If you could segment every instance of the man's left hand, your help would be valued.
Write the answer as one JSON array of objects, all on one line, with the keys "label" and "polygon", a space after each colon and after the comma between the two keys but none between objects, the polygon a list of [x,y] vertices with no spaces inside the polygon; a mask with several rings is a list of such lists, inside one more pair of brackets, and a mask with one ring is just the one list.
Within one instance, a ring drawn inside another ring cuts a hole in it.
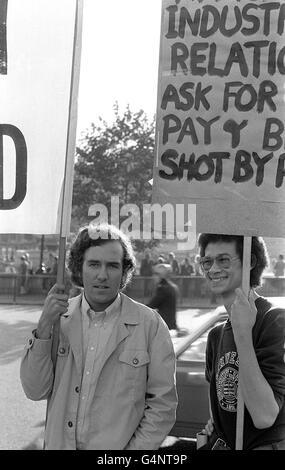
[{"label": "man's left hand", "polygon": [[231,322],[235,338],[242,337],[245,335],[251,334],[251,332],[256,320],[257,309],[256,309],[254,297],[256,297],[252,289],[250,292],[248,298],[240,288],[235,289],[236,297],[231,307]]}]

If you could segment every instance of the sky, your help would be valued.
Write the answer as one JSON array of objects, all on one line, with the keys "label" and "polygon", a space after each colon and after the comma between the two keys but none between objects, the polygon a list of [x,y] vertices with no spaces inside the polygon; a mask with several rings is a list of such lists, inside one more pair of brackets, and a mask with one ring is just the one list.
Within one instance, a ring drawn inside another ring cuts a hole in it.
[{"label": "sky", "polygon": [[156,112],[160,30],[161,6],[161,0],[84,0],[81,61],[80,78],[78,101],[78,111],[77,134],[81,133],[101,116],[109,122],[114,119],[113,104],[118,101],[120,109],[124,110],[128,103],[132,111],[143,109],[151,118]]}]

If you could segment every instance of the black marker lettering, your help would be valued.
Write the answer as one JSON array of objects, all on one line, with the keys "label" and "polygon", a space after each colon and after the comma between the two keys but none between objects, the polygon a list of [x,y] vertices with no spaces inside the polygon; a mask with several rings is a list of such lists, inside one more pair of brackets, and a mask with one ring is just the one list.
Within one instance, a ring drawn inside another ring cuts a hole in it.
[{"label": "black marker lettering", "polygon": [[[243,150],[239,150],[236,155],[235,161],[234,172],[232,180],[236,183],[241,182],[245,182],[251,179],[253,175],[253,169],[250,162],[251,161],[251,157],[249,153],[248,152]],[[243,175],[241,174],[241,170],[243,170]]]},{"label": "black marker lettering", "polygon": [[252,155],[257,166],[256,183],[257,186],[260,186],[262,184],[264,177],[264,167],[266,163],[272,159],[274,155],[272,152],[262,158],[260,158],[256,152],[253,152]]},{"label": "black marker lettering", "polygon": [[232,148],[236,148],[239,145],[240,141],[240,131],[247,126],[248,122],[248,120],[243,120],[240,125],[235,121],[231,119],[228,119],[224,124],[223,128],[226,132],[230,133],[232,137],[231,144]]},{"label": "black marker lettering", "polygon": [[163,170],[159,170],[159,176],[164,179],[171,180],[177,179],[176,178],[178,174],[178,167],[176,163],[173,160],[177,159],[178,155],[177,151],[173,149],[170,149],[165,151],[161,157],[161,161],[163,165],[171,169],[173,173],[169,174],[167,173]]},{"label": "black marker lettering", "polygon": [[[263,149],[271,151],[275,151],[280,149],[282,145],[283,141],[281,135],[283,133],[284,129],[284,125],[282,121],[277,118],[267,118],[266,120],[264,132],[263,145]],[[272,139],[276,142],[270,145],[270,140]],[[277,129],[273,130],[271,126],[277,126]]]},{"label": "black marker lettering", "polygon": [[[20,130],[15,126],[7,124],[2,124],[0,127],[0,210],[9,210],[17,208],[25,198],[27,189],[27,149],[24,137]],[[3,148],[3,136],[8,136],[13,140],[16,152],[16,160],[15,193],[11,199],[4,199],[3,194],[4,181],[3,180],[3,165],[4,161]]]},{"label": "black marker lettering", "polygon": [[276,188],[278,188],[282,186],[284,177],[285,177],[285,166],[284,168],[285,160],[285,153],[281,154],[278,161],[278,165],[275,184]]}]

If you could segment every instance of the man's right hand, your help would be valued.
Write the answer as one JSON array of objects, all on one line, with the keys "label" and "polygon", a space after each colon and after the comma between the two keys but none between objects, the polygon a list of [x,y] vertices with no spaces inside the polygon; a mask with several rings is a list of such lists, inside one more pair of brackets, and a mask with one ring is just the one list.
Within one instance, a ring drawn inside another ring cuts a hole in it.
[{"label": "man's right hand", "polygon": [[49,339],[51,335],[51,331],[53,326],[61,315],[67,312],[68,308],[68,295],[65,291],[65,286],[60,284],[55,284],[50,290],[45,300],[42,314],[39,320],[38,325],[36,332],[36,337],[39,339]]}]

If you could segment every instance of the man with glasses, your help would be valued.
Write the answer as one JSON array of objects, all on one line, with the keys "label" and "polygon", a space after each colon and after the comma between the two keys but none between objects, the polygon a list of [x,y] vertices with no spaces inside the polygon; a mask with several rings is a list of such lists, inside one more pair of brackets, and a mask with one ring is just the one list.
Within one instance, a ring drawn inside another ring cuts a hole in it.
[{"label": "man with glasses", "polygon": [[208,335],[206,354],[206,378],[210,385],[210,418],[203,432],[209,436],[208,443],[202,448],[207,449],[217,448],[217,444],[221,444],[223,448],[235,449],[237,400],[237,389],[239,383],[245,405],[243,441],[243,450],[268,450],[285,449],[285,310],[272,305],[267,299],[258,295],[254,289],[260,285],[262,273],[268,264],[268,257],[264,240],[259,237],[252,237],[250,281],[250,292],[248,297],[241,291],[242,279],[243,237],[239,236],[208,234],[204,233],[199,236],[200,264],[211,291],[215,293],[225,307],[228,315],[227,321],[213,328]]}]

